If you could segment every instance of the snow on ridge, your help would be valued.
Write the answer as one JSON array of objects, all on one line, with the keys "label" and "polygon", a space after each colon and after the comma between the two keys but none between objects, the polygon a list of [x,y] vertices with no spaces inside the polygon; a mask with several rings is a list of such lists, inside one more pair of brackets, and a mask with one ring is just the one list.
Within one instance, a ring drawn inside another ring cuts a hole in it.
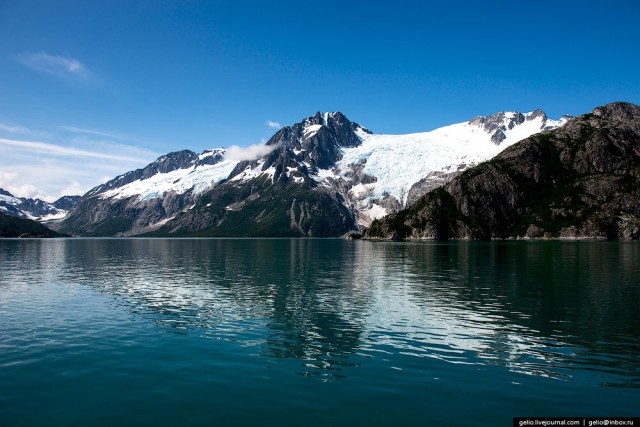
[{"label": "snow on ridge", "polygon": [[21,200],[15,197],[3,195],[4,194],[0,194],[0,201],[5,202],[12,205],[16,205],[21,203]]},{"label": "snow on ridge", "polygon": [[211,188],[216,183],[228,177],[238,163],[237,161],[227,160],[223,160],[213,165],[196,165],[183,169],[179,169],[166,173],[159,173],[146,179],[134,181],[126,185],[100,193],[99,198],[106,199],[110,198],[119,199],[137,196],[139,200],[144,200],[161,197],[168,192],[172,191],[178,194],[183,194],[190,190],[197,194],[200,194]]}]

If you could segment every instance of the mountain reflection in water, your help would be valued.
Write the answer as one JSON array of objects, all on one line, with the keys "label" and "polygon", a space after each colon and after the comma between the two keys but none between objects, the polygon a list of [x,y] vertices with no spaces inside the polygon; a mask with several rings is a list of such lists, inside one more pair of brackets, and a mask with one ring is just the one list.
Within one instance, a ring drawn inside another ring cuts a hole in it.
[{"label": "mountain reflection in water", "polygon": [[[193,334],[208,339],[235,342],[262,358],[267,369],[277,359],[299,360],[298,374],[332,380],[348,377],[352,369],[367,363],[396,363],[389,355],[398,354],[418,359],[433,358],[455,364],[500,365],[513,372],[570,381],[578,371],[597,371],[600,386],[640,387],[640,363],[638,303],[640,299],[639,246],[633,242],[499,242],[401,243],[303,239],[207,239],[175,240],[153,239],[90,239],[84,240],[34,241],[13,250],[37,261],[33,270],[24,272],[25,280],[76,282],[113,297],[118,305],[154,320],[159,327],[181,334]],[[7,249],[0,254],[2,263],[18,262]]]}]

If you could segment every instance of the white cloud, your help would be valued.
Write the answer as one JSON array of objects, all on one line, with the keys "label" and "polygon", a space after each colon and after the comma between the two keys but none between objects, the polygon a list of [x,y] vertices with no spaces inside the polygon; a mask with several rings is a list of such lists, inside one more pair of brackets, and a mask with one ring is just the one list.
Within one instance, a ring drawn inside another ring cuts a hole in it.
[{"label": "white cloud", "polygon": [[0,172],[0,187],[17,197],[35,198],[39,198],[43,200],[47,199],[47,201],[55,201],[53,200],[35,186],[31,184],[22,184],[15,182],[19,175],[19,174],[12,172]]},{"label": "white cloud", "polygon": [[8,172],[4,171],[0,171],[0,188],[8,189],[5,186],[19,176],[17,173]]},{"label": "white cloud", "polygon": [[76,80],[89,81],[94,80],[94,75],[77,59],[47,54],[43,51],[38,53],[27,53],[21,54],[16,57],[17,61],[26,66],[34,70],[48,74],[54,75],[65,78],[72,78]]},{"label": "white cloud", "polygon": [[242,147],[235,145],[231,146],[226,149],[225,158],[229,160],[241,161],[246,160],[255,160],[263,156],[268,154],[277,149],[280,145],[267,145],[262,143],[260,144],[255,144],[248,146]]},{"label": "white cloud", "polygon": [[279,122],[274,121],[270,120],[268,120],[264,123],[269,127],[272,128],[279,129],[282,127]]},{"label": "white cloud", "polygon": [[75,180],[74,180],[69,183],[69,185],[60,191],[59,195],[60,197],[70,195],[82,195],[90,189]]}]

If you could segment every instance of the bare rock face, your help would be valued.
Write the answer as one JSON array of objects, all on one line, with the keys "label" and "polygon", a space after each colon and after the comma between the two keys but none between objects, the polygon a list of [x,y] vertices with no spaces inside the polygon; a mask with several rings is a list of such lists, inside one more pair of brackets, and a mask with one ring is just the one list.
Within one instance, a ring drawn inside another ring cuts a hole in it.
[{"label": "bare rock face", "polygon": [[407,194],[406,206],[409,207],[413,206],[421,197],[435,189],[443,186],[449,182],[458,175],[462,170],[466,169],[468,165],[464,164],[465,165],[459,165],[459,170],[451,172],[438,171],[429,173],[427,176],[416,183],[410,188]]},{"label": "bare rock face", "polygon": [[594,109],[592,113],[577,117],[561,128],[533,136],[508,148],[493,159],[463,172],[440,190],[432,191],[409,209],[375,222],[365,234],[365,238],[390,238],[395,235],[401,238],[434,239],[464,238],[473,239],[542,238],[583,239],[640,239],[640,106],[624,103],[613,103]]}]

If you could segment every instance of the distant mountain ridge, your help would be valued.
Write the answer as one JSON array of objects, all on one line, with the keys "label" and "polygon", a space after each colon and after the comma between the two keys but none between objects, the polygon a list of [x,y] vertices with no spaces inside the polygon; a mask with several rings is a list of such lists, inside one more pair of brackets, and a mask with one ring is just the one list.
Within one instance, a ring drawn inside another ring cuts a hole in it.
[{"label": "distant mountain ridge", "polygon": [[79,235],[140,235],[275,236],[336,236],[368,226],[371,221],[408,206],[432,188],[442,185],[462,171],[492,157],[506,147],[532,134],[564,125],[569,118],[552,121],[540,110],[529,113],[503,112],[423,133],[404,135],[377,135],[349,119],[340,112],[315,114],[295,124],[281,128],[266,142],[270,152],[253,160],[233,160],[225,148],[209,150],[199,154],[186,150],[167,154],[144,168],[121,175],[87,192],[58,227],[63,231]]},{"label": "distant mountain ridge", "polygon": [[640,106],[626,103],[613,103],[594,109],[592,113],[577,117],[561,128],[532,136],[506,149],[492,159],[464,172],[444,186],[430,192],[409,209],[398,212],[374,222],[365,233],[365,239],[468,239],[553,238],[640,239]]},{"label": "distant mountain ridge", "polygon": [[52,203],[37,199],[17,197],[0,187],[0,213],[25,219],[30,219],[44,222],[63,218],[71,208],[73,208],[81,196],[64,196]]}]

